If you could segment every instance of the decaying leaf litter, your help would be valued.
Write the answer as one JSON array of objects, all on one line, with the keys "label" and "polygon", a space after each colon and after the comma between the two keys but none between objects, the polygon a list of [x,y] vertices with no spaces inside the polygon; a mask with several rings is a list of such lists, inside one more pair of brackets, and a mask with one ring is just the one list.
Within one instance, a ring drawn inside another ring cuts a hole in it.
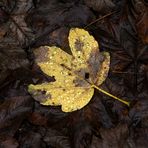
[{"label": "decaying leaf litter", "polygon": [[[26,145],[38,147],[88,147],[89,144],[92,147],[145,147],[147,144],[147,84],[147,59],[148,55],[147,48],[147,2],[143,0],[123,1],[72,1],[68,0],[34,1],[29,0],[17,1],[8,1],[0,1],[0,17],[1,15],[0,27],[1,57],[5,56],[8,60],[1,60],[0,86],[1,102],[1,124],[0,145],[6,147],[10,146],[19,147],[25,147]],[[70,29],[75,27],[87,29],[95,38],[99,44],[99,48],[101,52],[105,51],[109,52],[111,57],[110,66],[110,71],[107,78],[101,86],[106,91],[120,98],[127,99],[131,102],[130,108],[119,102],[114,100],[107,96],[95,91],[94,95],[88,105],[78,111],[67,113],[61,112],[60,107],[46,107],[41,105],[32,99],[27,90],[27,86],[32,83],[37,84],[53,81],[52,78],[43,73],[36,65],[31,65],[35,58],[32,56],[33,49],[43,46],[57,46],[69,52],[68,34]],[[84,28],[92,22],[96,22],[87,28]],[[94,21],[99,18],[98,22]]]}]

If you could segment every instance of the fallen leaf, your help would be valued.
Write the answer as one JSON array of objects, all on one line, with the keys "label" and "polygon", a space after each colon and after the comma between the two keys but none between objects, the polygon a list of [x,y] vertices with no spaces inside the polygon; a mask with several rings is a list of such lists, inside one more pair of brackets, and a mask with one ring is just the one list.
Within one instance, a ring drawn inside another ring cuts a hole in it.
[{"label": "fallen leaf", "polygon": [[[111,147],[118,148],[125,148],[125,145],[126,147],[128,141],[127,140],[128,132],[129,134],[128,128],[126,124],[118,124],[116,127],[108,129],[104,128],[101,128],[99,132],[100,132],[100,134],[101,138],[98,138],[97,136],[97,144],[96,142],[97,148],[113,148]],[[92,141],[92,147],[90,148],[94,148],[93,145],[94,145],[93,142],[95,141]]]},{"label": "fallen leaf", "polygon": [[20,127],[24,120],[28,118],[27,117],[31,111],[32,104],[32,100],[31,100],[30,96],[16,96],[14,97],[8,97],[4,102],[0,104],[0,147],[7,147],[9,148],[11,146],[12,148],[16,148],[18,144],[17,141],[18,140],[13,139],[14,136],[17,131]]},{"label": "fallen leaf", "polygon": [[116,5],[112,2],[114,1],[108,0],[84,0],[85,4],[89,7],[90,7],[94,10],[98,12],[102,12],[101,13],[103,12],[104,13],[112,10],[115,6]]},{"label": "fallen leaf", "polygon": [[26,14],[32,6],[32,0],[19,0],[16,2],[16,6],[14,10],[13,11],[13,15],[10,16],[10,29],[13,35],[16,39],[20,45],[27,44],[34,40],[34,36],[33,32],[28,26],[25,21]]},{"label": "fallen leaf", "polygon": [[23,131],[20,133],[21,137],[20,135],[21,138],[19,140],[19,145],[20,143],[19,147],[23,147],[27,145],[28,146],[29,145],[31,147],[36,148],[40,148],[45,147],[40,133],[32,131],[28,130],[30,131]]},{"label": "fallen leaf", "polygon": [[77,110],[82,108],[89,103],[93,95],[94,91],[93,85],[96,84],[97,86],[101,85],[106,78],[108,73],[109,69],[110,58],[109,53],[105,52],[100,53],[98,48],[99,48],[98,44],[92,36],[86,31],[82,29],[76,28],[70,29],[69,38],[69,42],[73,56],[65,52],[59,48],[54,46],[52,47],[45,46],[41,47],[33,52],[35,53],[36,61],[44,73],[50,76],[54,76],[55,82],[48,83],[44,83],[37,85],[29,85],[29,91],[33,96],[36,100],[40,101],[41,104],[46,105],[52,105],[56,106],[58,105],[62,105],[62,111],[69,112]]},{"label": "fallen leaf", "polygon": [[147,3],[146,1],[138,0],[133,0],[132,3],[132,9],[130,9],[131,12],[135,19],[135,26],[137,30],[137,34],[140,39],[141,39],[144,44],[147,44],[148,42],[148,7],[146,3]]},{"label": "fallen leaf", "polygon": [[49,146],[53,146],[54,147],[55,146],[59,148],[70,148],[71,147],[70,144],[69,137],[68,137],[64,135],[63,134],[63,133],[59,131],[51,129],[52,128],[48,128],[48,130],[47,130],[45,135],[43,139],[45,143]]},{"label": "fallen leaf", "polygon": [[23,49],[13,44],[8,45],[3,43],[0,43],[0,84],[2,87],[2,84],[7,77],[7,76],[11,75],[12,78],[12,71],[16,70],[20,68],[27,67],[29,66],[29,62],[27,58],[27,56]]},{"label": "fallen leaf", "polygon": [[[67,26],[69,29],[69,27],[78,26],[84,26],[86,25],[95,18],[95,16],[88,7],[82,4],[78,4],[70,3],[72,4],[58,2],[54,0],[49,0],[51,1],[39,1],[38,5],[40,6],[35,9],[31,9],[31,10],[26,17],[25,20],[27,24],[27,26],[30,26],[36,35],[37,39],[36,43],[41,42],[40,40],[42,40],[49,35],[49,33],[60,27]],[[40,39],[37,38],[39,37]],[[49,40],[48,43],[50,40],[49,38]]]}]

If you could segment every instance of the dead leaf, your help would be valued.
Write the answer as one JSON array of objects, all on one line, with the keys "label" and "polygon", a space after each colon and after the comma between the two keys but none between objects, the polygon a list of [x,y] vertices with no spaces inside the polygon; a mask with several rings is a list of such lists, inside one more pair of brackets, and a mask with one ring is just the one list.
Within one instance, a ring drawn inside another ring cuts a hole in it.
[{"label": "dead leaf", "polygon": [[[132,3],[132,7],[131,11],[135,18],[136,23],[135,24],[137,30],[138,36],[142,41],[145,45],[146,44],[148,43],[148,6],[145,1],[139,0],[133,0]],[[130,7],[131,9],[131,6]]]},{"label": "dead leaf", "polygon": [[107,12],[111,10],[115,7],[115,5],[112,0],[84,0],[84,1],[88,7],[90,7],[94,10],[102,13],[103,11],[103,13]]},{"label": "dead leaf", "polygon": [[82,108],[89,103],[93,95],[94,91],[94,85],[100,86],[106,78],[109,70],[109,64],[110,58],[109,53],[105,52],[100,53],[98,48],[99,48],[98,44],[92,36],[86,31],[82,29],[76,28],[70,29],[69,38],[69,42],[71,49],[72,55],[65,52],[59,48],[54,46],[52,47],[44,46],[37,49],[35,51],[36,62],[40,67],[44,73],[50,76],[54,76],[55,82],[48,83],[44,83],[37,85],[29,85],[29,91],[33,96],[36,100],[40,101],[41,104],[46,105],[52,105],[56,106],[58,105],[62,105],[62,111],[69,112],[77,110]]}]

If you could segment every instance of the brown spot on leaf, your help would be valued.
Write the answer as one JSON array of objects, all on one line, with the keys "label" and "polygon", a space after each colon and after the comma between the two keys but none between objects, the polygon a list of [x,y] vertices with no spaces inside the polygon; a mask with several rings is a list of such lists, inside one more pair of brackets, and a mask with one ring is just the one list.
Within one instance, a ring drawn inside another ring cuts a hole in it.
[{"label": "brown spot on leaf", "polygon": [[78,51],[82,51],[82,49],[84,45],[84,43],[77,39],[75,43],[75,49]]},{"label": "brown spot on leaf", "polygon": [[34,53],[37,63],[40,62],[44,62],[48,61],[47,54],[48,56],[48,47],[44,46],[42,46],[34,50]]},{"label": "brown spot on leaf", "polygon": [[84,81],[79,79],[76,79],[72,82],[74,83],[76,87],[82,87],[84,85]]},{"label": "brown spot on leaf", "polygon": [[89,73],[85,73],[85,79],[89,79],[90,76]]},{"label": "brown spot on leaf", "polygon": [[51,98],[51,95],[50,94],[46,94],[46,91],[42,90],[44,91],[41,90],[36,91],[32,92],[33,96],[35,100],[41,102],[45,102],[46,100]]},{"label": "brown spot on leaf", "polygon": [[63,63],[59,65],[63,66],[62,67],[70,71],[71,71],[71,68],[70,68],[64,64]]}]

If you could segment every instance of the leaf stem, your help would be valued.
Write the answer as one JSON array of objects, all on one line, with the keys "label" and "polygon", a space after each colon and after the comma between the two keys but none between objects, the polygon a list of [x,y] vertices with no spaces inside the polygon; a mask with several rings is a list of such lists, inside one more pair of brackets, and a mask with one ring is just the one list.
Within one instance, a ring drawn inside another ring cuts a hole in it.
[{"label": "leaf stem", "polygon": [[92,85],[93,88],[95,88],[101,92],[119,101],[127,105],[128,107],[130,104],[130,103],[119,98],[109,93],[104,90],[103,90],[97,86],[96,85]]}]

